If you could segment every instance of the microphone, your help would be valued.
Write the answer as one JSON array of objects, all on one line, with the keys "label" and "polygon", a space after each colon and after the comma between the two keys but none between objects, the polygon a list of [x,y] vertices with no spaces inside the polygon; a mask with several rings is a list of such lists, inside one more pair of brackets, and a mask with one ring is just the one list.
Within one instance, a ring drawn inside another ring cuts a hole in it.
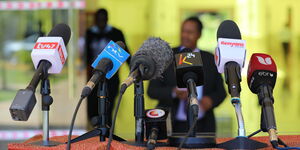
[{"label": "microphone", "polygon": [[48,73],[52,74],[56,74],[60,73],[66,60],[67,56],[66,46],[68,43],[71,35],[71,31],[68,25],[64,24],[58,24],[50,31],[47,37],[39,37],[31,53],[31,57],[36,71],[31,81],[28,86],[24,89],[19,90],[10,107],[10,112],[13,120],[20,121],[27,121],[36,103],[35,90],[40,80],[48,76]]},{"label": "microphone", "polygon": [[274,101],[273,94],[273,89],[275,85],[277,76],[277,70],[276,65],[274,61],[270,55],[259,53],[254,53],[251,57],[248,68],[247,78],[247,82],[249,87],[252,92],[258,95],[259,103],[262,107],[261,122],[261,127],[262,131],[267,132],[269,133],[270,141],[274,147],[278,146],[278,138],[276,133],[277,131],[273,105]]},{"label": "microphone", "polygon": [[228,90],[232,97],[240,97],[240,93],[241,89],[240,85],[241,79],[241,68],[243,68],[245,60],[246,54],[246,44],[244,40],[241,40],[241,36],[240,31],[236,23],[230,20],[224,20],[220,25],[218,29],[217,34],[218,45],[215,51],[215,63],[217,67],[219,73],[221,73],[225,72],[225,80],[228,86]]},{"label": "microphone", "polygon": [[161,77],[161,75],[171,63],[173,60],[173,52],[171,48],[168,43],[163,40],[159,38],[153,37],[151,37],[145,41],[139,49],[134,55],[131,60],[130,65],[131,70],[129,75],[127,79],[123,82],[121,86],[120,93],[124,93],[127,88],[128,87],[136,80],[142,79],[143,80],[150,80],[155,79],[159,77]]},{"label": "microphone", "polygon": [[92,66],[94,68],[94,72],[93,75],[86,85],[83,89],[81,95],[81,97],[87,97],[91,92],[95,86],[99,81],[105,77],[109,79],[113,76],[130,55],[123,49],[125,49],[125,45],[123,42],[119,41],[115,43],[111,40],[102,52],[101,52],[93,63]]},{"label": "microphone", "polygon": [[[189,97],[189,113],[188,118],[189,126],[192,127],[192,125],[195,119],[198,118],[199,106],[197,97],[197,93],[196,86],[204,85],[203,84],[204,80],[203,69],[203,64],[200,52],[193,52],[192,53],[190,49],[185,49],[182,51],[189,51],[191,52],[186,52],[175,54],[175,64],[176,76],[177,86],[180,88],[188,88]],[[193,131],[195,131],[190,135],[194,135],[196,134],[196,130],[194,127]]]},{"label": "microphone", "polygon": [[241,108],[240,99],[240,94],[241,88],[240,84],[241,80],[241,68],[243,68],[246,55],[246,44],[244,40],[241,40],[241,34],[239,29],[236,23],[230,20],[224,20],[220,25],[217,31],[217,36],[218,44],[215,50],[215,62],[217,69],[220,74],[224,72],[225,76],[225,81],[228,87],[228,91],[231,96],[231,102],[235,108],[238,124],[238,133],[239,137],[245,137],[246,133],[244,125],[244,121]]},{"label": "microphone", "polygon": [[146,113],[145,124],[146,122],[146,137],[148,141],[147,142],[147,148],[150,149],[154,149],[157,143],[157,140],[167,139],[167,133],[166,120],[168,115],[168,111],[165,109],[161,109],[161,108],[159,109],[150,109],[145,111]]}]

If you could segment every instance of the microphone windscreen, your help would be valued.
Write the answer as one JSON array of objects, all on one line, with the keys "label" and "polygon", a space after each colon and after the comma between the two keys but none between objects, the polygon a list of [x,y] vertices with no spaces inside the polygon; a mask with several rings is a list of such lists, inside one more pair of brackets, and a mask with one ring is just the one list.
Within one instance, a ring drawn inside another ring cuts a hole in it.
[{"label": "microphone windscreen", "polygon": [[250,89],[253,93],[257,93],[258,86],[262,84],[267,84],[274,88],[276,82],[277,72],[277,68],[275,62],[270,55],[259,53],[254,53],[251,57],[249,62],[247,76],[247,82]]},{"label": "microphone windscreen", "polygon": [[56,25],[55,25],[53,29],[49,32],[48,37],[62,37],[65,45],[66,47],[70,39],[71,33],[70,27],[68,25],[64,24],[58,24]]},{"label": "microphone windscreen", "polygon": [[142,59],[146,60],[143,62],[147,63],[148,62],[149,64],[154,63],[154,68],[150,68],[148,69],[149,71],[145,73],[148,74],[146,79],[150,79],[148,80],[155,79],[162,76],[161,75],[172,62],[173,60],[173,52],[171,48],[167,42],[159,38],[154,37],[150,37],[150,38],[146,40],[132,58],[131,63],[131,68],[133,67],[137,67],[139,61],[140,63]]},{"label": "microphone windscreen", "polygon": [[218,38],[222,38],[237,39],[241,39],[241,34],[239,29],[237,25],[234,21],[228,20],[226,20],[222,22],[219,27],[217,31],[217,41],[218,39]]}]

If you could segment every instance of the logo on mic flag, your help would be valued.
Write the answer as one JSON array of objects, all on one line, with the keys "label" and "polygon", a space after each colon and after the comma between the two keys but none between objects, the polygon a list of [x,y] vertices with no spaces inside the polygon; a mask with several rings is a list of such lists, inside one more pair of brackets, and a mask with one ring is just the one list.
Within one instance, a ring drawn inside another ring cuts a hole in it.
[{"label": "logo on mic flag", "polygon": [[[187,59],[187,56],[184,57],[182,56],[182,54],[180,54],[179,63],[177,64],[182,65],[184,62],[185,64],[192,65],[192,63],[191,62],[189,62],[186,60]],[[183,57],[183,58],[182,58]]]},{"label": "logo on mic flag", "polygon": [[161,109],[152,109],[148,111],[147,110],[146,116],[150,118],[159,118],[165,115],[165,111]]},{"label": "logo on mic flag", "polygon": [[37,42],[34,47],[34,49],[53,49],[57,48],[58,44],[58,42]]},{"label": "logo on mic flag", "polygon": [[272,63],[272,61],[270,57],[264,58],[260,56],[256,56],[259,62],[260,63],[264,65],[271,65]]}]

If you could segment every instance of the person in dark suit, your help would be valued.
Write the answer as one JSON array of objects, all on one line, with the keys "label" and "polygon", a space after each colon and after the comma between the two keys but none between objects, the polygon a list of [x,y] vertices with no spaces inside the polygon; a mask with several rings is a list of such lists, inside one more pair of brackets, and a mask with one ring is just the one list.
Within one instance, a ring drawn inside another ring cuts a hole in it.
[{"label": "person in dark suit", "polygon": [[[95,14],[94,19],[95,25],[89,28],[86,32],[86,39],[85,37],[86,45],[86,49],[85,53],[87,69],[87,82],[93,74],[93,69],[91,65],[93,62],[111,40],[115,42],[120,41],[125,43],[125,39],[123,33],[118,29],[107,24],[108,20],[108,12],[104,9],[99,9]],[[108,94],[109,104],[107,109],[108,117],[108,124],[111,125],[111,116],[114,103],[116,97],[118,93],[119,85],[120,82],[118,72],[108,81]],[[90,122],[94,117],[98,116],[98,106],[97,95],[98,85],[96,85],[94,89],[88,98],[87,103],[87,112]],[[129,65],[130,60],[127,58],[127,62]],[[124,49],[128,52],[127,48]]]},{"label": "person in dark suit", "polygon": [[[223,84],[223,80],[221,76],[218,72],[214,62],[214,58],[212,54],[204,51],[197,48],[197,40],[201,37],[202,24],[198,18],[192,17],[185,20],[182,25],[181,32],[181,45],[173,49],[174,54],[179,53],[185,48],[188,48],[195,52],[200,52],[202,59],[203,63],[204,77],[204,86],[197,86],[198,100],[200,105],[199,110],[197,126],[197,132],[205,132],[216,133],[216,126],[214,114],[213,109],[219,105],[226,97],[226,93]],[[160,79],[151,80],[148,88],[148,94],[151,98],[159,100],[158,107],[166,107],[171,109],[172,131],[175,132],[188,132],[188,123],[186,119],[186,113],[185,106],[187,103],[188,97],[188,93],[186,89],[180,89],[176,87],[176,79],[174,69],[174,62],[165,71]]]}]

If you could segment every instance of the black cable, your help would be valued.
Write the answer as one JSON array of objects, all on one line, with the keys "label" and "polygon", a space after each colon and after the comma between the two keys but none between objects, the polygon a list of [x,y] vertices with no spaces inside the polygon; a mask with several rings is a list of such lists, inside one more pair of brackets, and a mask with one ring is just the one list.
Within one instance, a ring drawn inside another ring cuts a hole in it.
[{"label": "black cable", "polygon": [[[279,145],[279,142],[277,141],[271,141],[271,144],[273,148],[280,150],[284,150],[295,149],[299,149],[300,150],[300,147],[281,147],[277,146]],[[282,142],[284,141],[279,140]]]},{"label": "black cable", "polygon": [[260,129],[256,131],[247,136],[249,138],[257,134],[263,130]]},{"label": "black cable", "polygon": [[70,150],[71,146],[71,138],[74,125],[77,113],[82,102],[85,97],[82,96],[79,101],[75,109],[72,119],[69,132],[67,145],[66,149],[69,150]]},{"label": "black cable", "polygon": [[286,145],[278,136],[278,144],[285,146],[283,147],[288,147],[288,145]]},{"label": "black cable", "polygon": [[114,129],[117,115],[121,101],[123,94],[123,92],[120,92],[120,96],[119,96],[116,108],[114,114],[111,127],[110,129],[109,138],[107,145],[107,148],[105,149],[110,150],[110,148],[112,140]]},{"label": "black cable", "polygon": [[195,117],[195,118],[192,125],[189,129],[188,132],[184,138],[184,139],[180,144],[177,150],[181,150],[181,149],[183,145],[187,139],[189,135],[190,135],[194,128],[197,123],[198,117]]},{"label": "black cable", "polygon": [[[259,133],[260,132],[262,132],[262,130],[260,129],[247,136],[249,138]],[[286,145],[278,136],[278,143],[279,145],[283,145],[284,147],[288,147],[288,145]],[[275,145],[274,149],[276,147]]]}]

